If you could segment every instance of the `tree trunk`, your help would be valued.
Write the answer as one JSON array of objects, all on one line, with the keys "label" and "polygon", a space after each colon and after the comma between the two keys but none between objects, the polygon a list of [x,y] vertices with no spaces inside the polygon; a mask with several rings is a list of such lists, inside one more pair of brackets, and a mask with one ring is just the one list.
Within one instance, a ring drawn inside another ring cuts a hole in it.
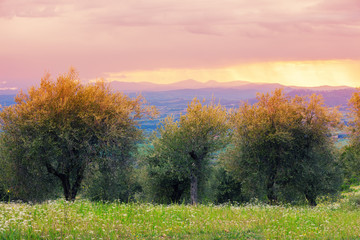
[{"label": "tree trunk", "polygon": [[305,196],[307,200],[308,201],[310,206],[315,206],[317,205],[316,201],[316,197],[311,194],[305,194]]},{"label": "tree trunk", "polygon": [[78,191],[80,187],[84,176],[85,164],[82,164],[80,168],[77,170],[77,174],[76,179],[73,186],[72,185],[71,194],[71,201],[74,201],[76,197]]},{"label": "tree trunk", "polygon": [[59,180],[61,180],[64,192],[65,200],[68,201],[72,201],[71,192],[69,176],[62,175],[64,176],[59,178],[61,179]]},{"label": "tree trunk", "polygon": [[191,203],[192,205],[196,205],[198,201],[198,179],[195,173],[193,171],[191,174],[191,182],[190,189],[191,199]]},{"label": "tree trunk", "polygon": [[54,175],[59,178],[62,184],[64,193],[64,196],[67,201],[70,201],[71,199],[70,177],[69,176],[62,173],[59,173],[50,163],[46,162],[45,165],[49,173],[50,173]]},{"label": "tree trunk", "polygon": [[193,160],[193,163],[191,164],[190,177],[190,191],[191,203],[192,205],[196,205],[198,201],[198,177],[196,173],[199,171],[199,167],[197,163],[200,163],[199,158],[195,152],[196,151],[190,151],[189,154]]},{"label": "tree trunk", "polygon": [[267,186],[267,196],[268,200],[271,205],[276,203],[277,199],[277,197],[276,197],[274,188],[275,182],[275,175],[276,174],[272,173],[269,178],[269,180]]}]

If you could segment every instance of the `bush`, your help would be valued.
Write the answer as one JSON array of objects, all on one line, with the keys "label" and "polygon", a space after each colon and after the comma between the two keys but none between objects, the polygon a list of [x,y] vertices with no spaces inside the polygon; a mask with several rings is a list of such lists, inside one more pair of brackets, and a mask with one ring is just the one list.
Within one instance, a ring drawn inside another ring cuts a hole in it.
[{"label": "bush", "polygon": [[348,195],[346,200],[341,202],[341,207],[346,209],[353,210],[360,209],[360,195],[355,193],[352,193]]},{"label": "bush", "polygon": [[344,174],[344,183],[343,188],[346,188],[346,185],[357,185],[360,181],[360,160],[359,162],[360,155],[359,151],[355,145],[351,145],[343,148],[342,151],[340,158],[341,166],[343,170]]},{"label": "bush", "polygon": [[[3,142],[0,142],[0,149],[0,200],[21,200],[27,202],[41,202],[46,200],[55,199],[61,196],[61,187],[57,181],[49,174],[43,174],[47,172],[43,167],[29,163],[27,158],[15,158],[11,159],[8,152],[3,151]],[[0,139],[1,140],[3,136],[1,136]]]},{"label": "bush", "polygon": [[94,162],[89,168],[86,175],[83,185],[82,192],[82,196],[89,199],[93,201],[112,201],[117,200],[121,202],[127,202],[133,199],[134,193],[139,190],[140,187],[134,174],[134,170],[132,165],[123,165],[120,161],[112,160],[108,159],[107,161],[102,161]]},{"label": "bush", "polygon": [[214,177],[215,181],[214,185],[215,193],[215,203],[219,203],[219,204],[223,203],[232,202],[239,202],[237,203],[243,202],[246,200],[242,193],[241,183],[238,181],[236,181],[234,177],[221,166],[217,166],[214,170]]}]

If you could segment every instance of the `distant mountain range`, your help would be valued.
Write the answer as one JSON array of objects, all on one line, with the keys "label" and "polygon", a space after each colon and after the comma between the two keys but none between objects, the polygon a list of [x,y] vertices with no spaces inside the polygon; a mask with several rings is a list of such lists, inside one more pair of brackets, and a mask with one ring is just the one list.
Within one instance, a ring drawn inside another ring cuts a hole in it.
[{"label": "distant mountain range", "polygon": [[205,82],[201,82],[194,80],[186,80],[169,84],[158,84],[147,82],[122,82],[116,81],[110,82],[110,86],[115,90],[122,91],[126,93],[133,92],[157,92],[161,91],[186,90],[193,89],[191,90],[204,89],[258,89],[273,89],[277,88],[284,87],[283,85],[270,83],[271,84],[263,83],[254,83],[243,81],[223,82],[211,81]]},{"label": "distant mountain range", "polygon": [[[209,99],[215,98],[225,105],[230,106],[238,105],[240,101],[246,100],[252,103],[256,101],[256,94],[270,92],[278,88],[283,88],[286,93],[291,96],[299,95],[303,96],[315,93],[323,95],[325,102],[328,106],[346,106],[352,94],[357,89],[345,86],[339,86],[335,87],[331,86],[311,87],[286,86],[275,83],[254,83],[243,81],[224,82],[210,81],[203,83],[192,79],[170,84],[158,84],[147,82],[121,82],[115,81],[109,83],[111,88],[115,91],[120,91],[132,96],[142,94],[148,100],[150,104],[159,105],[169,104],[179,102],[187,102],[195,97]],[[14,89],[0,89],[0,104],[5,105],[13,104],[13,97],[18,91]]]},{"label": "distant mountain range", "polygon": [[150,92],[165,91],[185,89],[191,89],[214,88],[229,88],[234,86],[239,87],[237,86],[242,86],[248,84],[248,82],[238,81],[236,82],[222,83],[214,81],[209,81],[204,83],[189,79],[190,80],[186,80],[174,83],[168,84],[158,84],[147,82],[124,82],[114,81],[110,83],[111,87],[116,90],[119,90],[125,92],[144,92],[142,91]]},{"label": "distant mountain range", "polygon": [[344,89],[348,89],[351,87],[343,86],[337,86],[335,87],[331,86],[309,87],[286,86],[276,83],[255,83],[244,81],[220,82],[215,81],[201,82],[194,80],[191,79],[169,84],[158,84],[147,82],[124,82],[116,81],[110,82],[110,86],[117,91],[121,91],[126,93],[141,92],[152,92],[167,91],[191,89],[193,90],[200,89],[232,89],[243,90],[256,89],[262,92],[278,88],[291,89],[303,89],[317,91],[324,91]]},{"label": "distant mountain range", "polygon": [[159,104],[162,101],[172,99],[185,100],[189,101],[194,97],[209,99],[214,98],[219,100],[223,103],[227,103],[231,105],[238,104],[240,100],[247,100],[251,103],[256,102],[256,93],[265,93],[273,91],[278,88],[283,88],[286,93],[291,96],[299,95],[301,96],[314,94],[319,94],[323,95],[325,103],[329,106],[345,106],[353,93],[357,89],[346,86],[331,86],[309,87],[286,86],[274,83],[254,83],[243,81],[223,82],[209,81],[204,83],[193,80],[187,80],[171,84],[157,84],[146,82],[133,83],[123,82],[111,82],[110,85],[115,91],[121,91],[130,95],[133,96],[140,93],[151,102],[154,101]]}]

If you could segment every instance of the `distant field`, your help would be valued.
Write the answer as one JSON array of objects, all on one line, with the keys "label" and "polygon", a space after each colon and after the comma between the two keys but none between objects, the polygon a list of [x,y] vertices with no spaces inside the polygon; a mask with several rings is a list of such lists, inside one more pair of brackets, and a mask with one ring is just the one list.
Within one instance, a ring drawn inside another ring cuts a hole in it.
[{"label": "distant field", "polygon": [[85,201],[78,201],[70,203],[59,200],[42,204],[0,203],[0,239],[360,239],[360,208],[354,205],[341,203],[321,204],[315,208],[305,207],[253,205],[237,206],[225,205],[221,206],[205,205],[192,206],[186,205],[168,205],[108,203],[96,203]]}]

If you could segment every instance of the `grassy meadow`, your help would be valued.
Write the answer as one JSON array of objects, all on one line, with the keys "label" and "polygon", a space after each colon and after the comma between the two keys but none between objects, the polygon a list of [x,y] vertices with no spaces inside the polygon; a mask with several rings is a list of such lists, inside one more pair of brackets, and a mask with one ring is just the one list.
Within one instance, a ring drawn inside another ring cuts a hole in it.
[{"label": "grassy meadow", "polygon": [[320,204],[316,207],[300,206],[272,206],[260,204],[251,204],[239,206],[229,205],[161,205],[130,203],[104,203],[81,200],[70,202],[60,200],[39,204],[11,203],[0,203],[0,239],[360,239],[360,209],[357,197],[355,201],[344,200],[334,203],[326,203]]}]

